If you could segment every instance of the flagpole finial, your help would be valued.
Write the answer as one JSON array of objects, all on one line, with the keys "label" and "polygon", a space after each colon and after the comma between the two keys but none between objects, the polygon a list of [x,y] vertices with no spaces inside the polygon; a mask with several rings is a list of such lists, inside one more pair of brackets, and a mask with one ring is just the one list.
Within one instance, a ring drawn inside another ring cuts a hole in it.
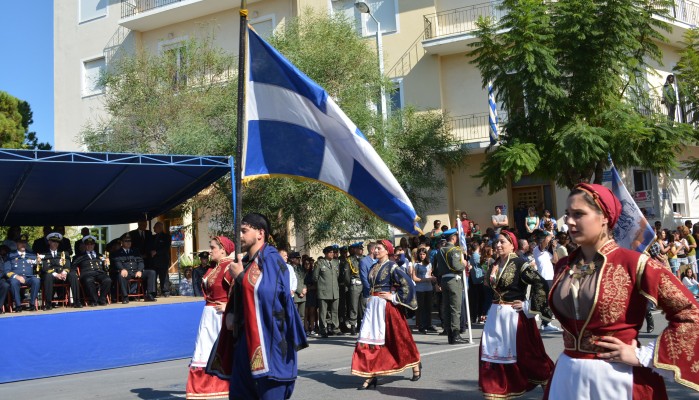
[{"label": "flagpole finial", "polygon": [[248,15],[247,4],[247,0],[241,0],[240,12],[240,16],[246,19],[247,19]]}]

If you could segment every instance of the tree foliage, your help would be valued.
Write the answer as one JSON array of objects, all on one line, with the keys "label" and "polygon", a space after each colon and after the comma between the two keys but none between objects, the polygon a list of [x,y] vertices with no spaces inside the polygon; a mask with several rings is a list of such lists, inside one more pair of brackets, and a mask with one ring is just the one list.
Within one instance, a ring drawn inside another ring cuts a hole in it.
[{"label": "tree foliage", "polygon": [[[692,28],[685,33],[683,44],[684,48],[680,53],[680,59],[676,65],[675,69],[680,96],[680,103],[687,117],[687,122],[693,124],[696,128],[699,124],[699,28]],[[689,177],[695,181],[699,180],[699,159],[695,158],[690,158],[684,165],[688,172]]]},{"label": "tree foliage", "polygon": [[491,193],[505,188],[510,179],[517,181],[524,173],[555,180],[558,185],[570,188],[579,182],[601,182],[603,169],[608,165],[607,154],[611,155],[617,167],[640,166],[658,172],[668,172],[678,167],[676,152],[695,139],[691,126],[670,123],[656,110],[647,110],[650,98],[647,90],[649,62],[661,63],[662,53],[657,43],[666,41],[662,33],[670,30],[669,24],[653,15],[669,18],[666,1],[624,0],[611,2],[598,0],[570,0],[555,2],[504,0],[500,6],[507,13],[498,22],[491,18],[480,19],[473,62],[480,70],[484,87],[492,80],[497,91],[496,96],[508,112],[501,138],[502,145],[489,152],[478,176]]},{"label": "tree foliage", "polygon": [[50,150],[51,146],[47,143],[39,143],[35,132],[30,132],[29,127],[33,122],[33,113],[28,102],[18,99],[6,92],[0,90],[0,147],[14,149],[31,149]]},{"label": "tree foliage", "polygon": [[[191,39],[185,46],[186,62],[177,70],[172,56],[141,53],[123,57],[111,65],[103,80],[106,87],[105,105],[109,116],[84,126],[81,137],[90,150],[156,153],[231,155],[235,150],[236,98],[235,58],[214,46],[212,39]],[[378,74],[375,50],[357,34],[352,23],[340,16],[331,16],[307,11],[298,19],[289,21],[268,41],[301,70],[327,90],[352,121],[361,129],[405,189],[420,214],[434,199],[432,194],[443,184],[442,169],[461,162],[465,153],[450,136],[444,114],[436,111],[419,113],[412,109],[393,113],[385,123],[369,104],[376,101],[382,85],[388,86],[389,82]],[[349,240],[358,236],[377,237],[388,235],[388,226],[347,196],[320,183],[283,178],[272,178],[250,181],[243,188],[243,213],[254,211],[268,215],[272,223],[272,233],[278,245],[284,247],[289,233],[302,233],[308,246],[323,242]],[[232,233],[232,215],[230,207],[231,179],[227,177],[215,183],[213,187],[189,203],[209,220],[209,226],[221,233]],[[295,231],[289,232],[291,220]]]}]

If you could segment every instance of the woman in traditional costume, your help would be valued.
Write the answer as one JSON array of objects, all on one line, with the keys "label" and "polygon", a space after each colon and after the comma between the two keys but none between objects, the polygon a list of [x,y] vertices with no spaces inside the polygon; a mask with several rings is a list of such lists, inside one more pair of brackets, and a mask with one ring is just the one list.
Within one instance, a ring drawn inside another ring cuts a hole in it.
[{"label": "woman in traditional costume", "polygon": [[[664,265],[644,254],[619,247],[610,233],[622,214],[622,205],[607,187],[593,184],[578,184],[569,196],[567,203],[567,223],[572,240],[580,247],[558,262],[549,300],[552,310],[563,328],[564,352],[558,359],[547,395],[549,399],[667,399],[663,376],[699,391],[699,362],[696,355],[699,351],[699,308],[693,296]],[[664,311],[668,325],[658,338],[639,348],[638,337],[646,312],[648,300]],[[633,222],[624,219],[624,224]]]},{"label": "woman in traditional costume", "polygon": [[[550,320],[552,315],[547,303],[547,283],[536,271],[534,265],[517,256],[518,240],[514,234],[506,230],[502,230],[495,243],[496,259],[489,269],[485,277],[485,284],[493,290],[493,300],[489,309],[480,345],[479,387],[486,399],[508,399],[517,397],[539,385],[547,385],[555,365],[547,355],[534,317],[538,313],[544,320]],[[531,286],[530,300],[527,300],[527,286]]]},{"label": "woman in traditional costume", "polygon": [[413,310],[417,309],[417,304],[414,284],[409,276],[388,257],[394,253],[391,241],[381,239],[374,248],[374,254],[377,262],[371,269],[368,276],[372,295],[368,300],[356,346],[352,357],[351,370],[352,374],[367,378],[359,390],[377,386],[377,376],[399,373],[408,368],[413,368],[412,382],[421,378],[420,356],[404,314],[397,306],[401,306]]},{"label": "woman in traditional costume", "polygon": [[186,399],[227,399],[229,391],[229,382],[212,375],[206,374],[205,369],[212,349],[221,329],[223,321],[222,317],[227,303],[229,289],[233,280],[227,266],[233,261],[232,256],[235,248],[234,243],[225,236],[218,236],[211,240],[210,245],[212,263],[204,274],[202,280],[202,289],[206,303],[201,318],[193,356],[190,363],[186,389]]}]

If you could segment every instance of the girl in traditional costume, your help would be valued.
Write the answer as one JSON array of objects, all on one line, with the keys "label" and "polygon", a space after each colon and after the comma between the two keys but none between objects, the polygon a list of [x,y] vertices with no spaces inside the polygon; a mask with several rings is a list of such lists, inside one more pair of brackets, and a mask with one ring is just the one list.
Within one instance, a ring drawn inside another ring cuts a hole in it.
[{"label": "girl in traditional costume", "polygon": [[[571,239],[580,246],[567,257],[559,261],[549,298],[551,308],[563,328],[564,352],[558,359],[547,395],[549,399],[667,399],[667,394],[662,376],[699,391],[699,361],[696,356],[699,351],[699,308],[693,296],[664,265],[644,254],[619,247],[611,235],[612,230],[622,212],[622,205],[607,187],[593,184],[578,184],[567,198],[567,222]],[[646,312],[648,300],[664,311],[669,326],[655,339],[640,348],[638,338]]]},{"label": "girl in traditional costume", "polygon": [[[543,319],[550,320],[552,315],[547,303],[547,283],[536,271],[534,265],[517,256],[518,240],[514,234],[503,229],[495,242],[496,260],[487,271],[485,282],[493,291],[493,300],[489,309],[480,345],[479,387],[486,399],[507,399],[517,397],[533,389],[538,385],[546,385],[551,376],[554,365],[552,361],[547,355],[534,316],[539,313]],[[531,286],[530,300],[527,300],[527,286]]]},{"label": "girl in traditional costume", "polygon": [[229,382],[212,375],[206,374],[205,369],[214,344],[222,327],[222,318],[228,298],[228,292],[232,282],[232,278],[228,266],[233,260],[232,256],[235,248],[234,243],[225,236],[219,236],[211,240],[210,245],[212,264],[204,274],[202,280],[202,289],[206,303],[201,318],[193,356],[190,363],[186,389],[186,399],[227,399],[229,391]]},{"label": "girl in traditional costume", "polygon": [[368,300],[356,346],[352,357],[351,370],[352,374],[367,378],[359,390],[377,386],[377,376],[399,373],[408,368],[413,368],[412,382],[421,378],[420,356],[404,314],[397,306],[401,306],[413,310],[417,309],[417,304],[414,284],[409,276],[388,257],[393,254],[393,246],[389,240],[380,240],[373,249],[377,262],[371,269],[368,276],[372,295]]}]

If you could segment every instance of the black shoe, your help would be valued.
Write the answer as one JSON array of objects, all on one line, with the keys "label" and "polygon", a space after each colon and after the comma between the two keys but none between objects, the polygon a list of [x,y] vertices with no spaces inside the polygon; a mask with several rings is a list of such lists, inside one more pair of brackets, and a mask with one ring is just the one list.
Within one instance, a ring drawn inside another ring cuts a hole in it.
[{"label": "black shoe", "polygon": [[418,372],[416,375],[414,371],[413,374],[413,375],[410,380],[414,382],[419,380],[421,377],[422,369],[422,365],[420,361],[419,363],[418,368]]},{"label": "black shoe", "polygon": [[450,336],[448,330],[444,329],[443,331],[439,333],[439,336]]},{"label": "black shoe", "polygon": [[169,293],[165,293],[164,292],[163,297],[168,298],[166,297],[170,297],[170,294]]},{"label": "black shoe", "polygon": [[127,298],[121,301],[123,302],[120,303],[125,304],[129,304],[129,299]]},{"label": "black shoe", "polygon": [[38,310],[36,306],[32,305],[33,306],[29,306],[28,311],[33,312],[33,311],[37,311]]},{"label": "black shoe", "polygon": [[420,328],[418,331],[419,331],[419,333],[423,334],[427,334],[427,330],[425,329]]},{"label": "black shoe", "polygon": [[77,302],[73,304],[73,308],[83,308],[83,305],[79,302]]},{"label": "black shoe", "polygon": [[108,303],[104,300],[101,300],[98,302],[99,306],[106,306],[107,304]]},{"label": "black shoe", "polygon": [[44,308],[44,311],[50,311],[54,308],[50,305],[46,305]]},{"label": "black shoe", "polygon": [[375,389],[377,385],[377,379],[378,378],[374,377],[370,379],[372,380],[365,381],[362,386],[359,387],[358,390],[365,390],[369,389],[373,386]]},{"label": "black shoe", "polygon": [[450,344],[454,344],[452,345],[461,344],[468,344],[470,343],[469,339],[464,338],[459,335],[461,334],[455,334],[450,337],[449,345]]},{"label": "black shoe", "polygon": [[155,302],[158,300],[155,298],[151,295],[152,296],[146,296],[144,300],[146,302]]},{"label": "black shoe", "polygon": [[89,302],[88,305],[90,307],[96,307],[98,303],[96,302]]},{"label": "black shoe", "polygon": [[353,326],[350,329],[349,335],[353,336],[357,335],[357,328]]},{"label": "black shoe", "polygon": [[21,313],[23,311],[21,306],[17,307],[12,311],[15,313]]},{"label": "black shoe", "polygon": [[323,338],[328,338],[329,335],[326,333],[322,333],[321,336]]},{"label": "black shoe", "polygon": [[438,330],[435,326],[431,326],[427,328],[426,327],[426,331],[435,333],[439,331]]}]

